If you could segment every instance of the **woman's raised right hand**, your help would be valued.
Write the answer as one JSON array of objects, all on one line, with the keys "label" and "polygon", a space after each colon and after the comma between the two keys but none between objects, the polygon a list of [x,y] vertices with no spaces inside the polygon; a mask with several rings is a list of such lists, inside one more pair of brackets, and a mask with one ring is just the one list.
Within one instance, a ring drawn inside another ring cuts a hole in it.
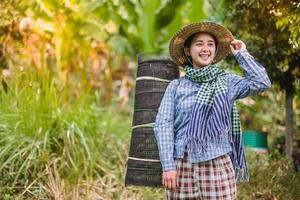
[{"label": "woman's raised right hand", "polygon": [[169,170],[171,171],[167,171],[163,172],[162,177],[162,182],[163,186],[164,186],[169,189],[173,189],[173,190],[177,188],[179,186],[178,181],[177,174],[176,170]]}]

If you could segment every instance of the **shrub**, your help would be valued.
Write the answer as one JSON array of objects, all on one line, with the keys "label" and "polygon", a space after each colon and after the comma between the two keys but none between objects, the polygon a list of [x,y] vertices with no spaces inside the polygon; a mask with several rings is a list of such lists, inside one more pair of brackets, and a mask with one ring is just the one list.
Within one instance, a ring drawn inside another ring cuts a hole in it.
[{"label": "shrub", "polygon": [[279,199],[289,200],[300,199],[300,173],[295,173],[293,164],[285,157],[283,156],[277,151],[272,152],[268,155],[260,155],[248,150],[247,153],[247,157],[249,166],[250,178],[250,182],[238,184],[238,199],[249,200],[257,199],[272,200]]}]

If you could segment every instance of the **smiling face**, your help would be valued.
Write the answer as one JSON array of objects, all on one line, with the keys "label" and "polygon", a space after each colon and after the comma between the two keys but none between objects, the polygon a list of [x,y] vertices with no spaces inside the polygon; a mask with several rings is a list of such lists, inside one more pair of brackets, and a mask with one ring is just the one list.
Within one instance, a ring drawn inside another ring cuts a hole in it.
[{"label": "smiling face", "polygon": [[215,40],[213,36],[207,33],[199,33],[195,35],[194,35],[188,47],[185,47],[185,54],[193,59],[191,61],[194,67],[199,68],[209,65],[213,60],[215,56],[216,50],[216,44]]}]

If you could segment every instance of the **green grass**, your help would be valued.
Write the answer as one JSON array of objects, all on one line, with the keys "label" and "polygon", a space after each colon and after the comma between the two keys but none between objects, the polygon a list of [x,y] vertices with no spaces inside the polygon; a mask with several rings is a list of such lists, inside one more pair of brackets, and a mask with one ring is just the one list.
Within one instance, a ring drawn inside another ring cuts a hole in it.
[{"label": "green grass", "polygon": [[119,113],[117,106],[113,104],[105,108],[101,108],[99,104],[99,97],[98,93],[88,93],[84,94],[78,99],[74,99],[60,96],[53,80],[48,76],[40,77],[31,73],[22,73],[13,80],[10,80],[8,89],[0,88],[0,184],[1,188],[7,191],[11,188],[21,188],[20,191],[27,187],[34,188],[34,186],[40,189],[39,182],[47,183],[47,167],[55,166],[61,180],[64,180],[65,185],[70,187],[78,183],[83,180],[91,180],[99,178],[107,174],[108,171],[112,171],[119,162],[125,160],[124,152],[119,152],[119,146],[122,141],[130,135],[130,113]]}]

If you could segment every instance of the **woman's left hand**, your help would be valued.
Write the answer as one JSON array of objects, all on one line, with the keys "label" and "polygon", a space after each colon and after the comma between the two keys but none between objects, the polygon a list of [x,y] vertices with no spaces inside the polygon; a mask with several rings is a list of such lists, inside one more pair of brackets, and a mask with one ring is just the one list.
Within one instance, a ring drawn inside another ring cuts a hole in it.
[{"label": "woman's left hand", "polygon": [[231,51],[234,55],[238,53],[240,50],[245,49],[246,49],[246,47],[245,43],[241,40],[234,39],[231,43],[230,47],[231,49]]}]

